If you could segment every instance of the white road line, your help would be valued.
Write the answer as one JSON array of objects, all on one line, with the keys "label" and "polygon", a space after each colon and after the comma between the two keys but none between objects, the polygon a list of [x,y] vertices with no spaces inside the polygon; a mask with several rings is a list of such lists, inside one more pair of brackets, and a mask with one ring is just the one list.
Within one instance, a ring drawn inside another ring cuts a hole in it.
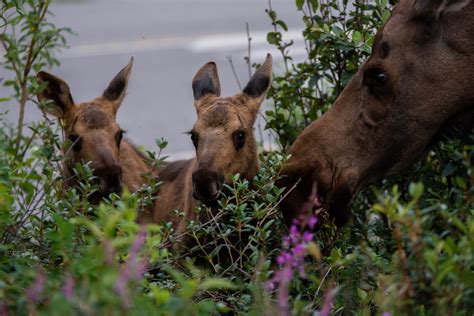
[{"label": "white road line", "polygon": [[[164,50],[181,49],[190,51],[194,53],[215,52],[240,52],[245,55],[248,43],[246,33],[222,33],[220,34],[206,35],[195,37],[148,38],[137,40],[80,44],[61,51],[57,56],[61,59],[68,59],[99,56],[106,56],[122,54],[131,54]],[[266,52],[275,48],[269,45],[266,39],[267,33],[265,30],[251,33],[252,54],[256,56],[265,56]],[[286,41],[292,40],[296,43],[290,48],[294,51],[292,55],[300,55],[304,53],[303,37],[300,31],[283,32],[283,36]],[[4,51],[0,48],[0,63],[3,59]]]},{"label": "white road line", "polygon": [[[245,50],[247,47],[247,38],[245,33],[223,33],[221,34],[207,35],[196,37],[184,37],[154,38],[126,41],[95,43],[82,44],[70,47],[59,54],[60,58],[76,58],[96,56],[104,56],[129,53],[134,53],[155,51],[177,49],[184,49],[196,53],[200,53],[212,51],[226,51]],[[252,47],[261,46],[267,44],[266,37],[267,32],[261,31],[251,33],[252,42],[251,40]],[[302,46],[302,42],[303,38],[301,32],[297,31],[284,33],[284,38],[287,40],[293,39],[298,46]]]},{"label": "white road line", "polygon": [[[199,37],[189,43],[190,50],[194,52],[203,52],[227,49],[236,49],[247,48],[248,40],[245,33],[226,33],[222,34],[208,35]],[[263,31],[251,32],[251,45],[263,45],[267,44],[267,32]],[[303,38],[301,30],[283,33],[284,39],[289,40],[293,39],[296,42],[302,42]]]},{"label": "white road line", "polygon": [[60,58],[76,58],[96,56],[104,56],[129,53],[134,53],[143,52],[164,50],[168,49],[185,48],[186,44],[184,38],[175,37],[174,38],[145,39],[130,41],[123,41],[99,43],[83,44],[71,47],[67,49],[60,54]]}]

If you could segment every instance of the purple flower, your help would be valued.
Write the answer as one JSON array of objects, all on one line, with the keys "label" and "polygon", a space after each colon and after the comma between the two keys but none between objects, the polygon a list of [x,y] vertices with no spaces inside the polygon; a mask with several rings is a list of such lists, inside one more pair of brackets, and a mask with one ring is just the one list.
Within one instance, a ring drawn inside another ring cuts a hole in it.
[{"label": "purple flower", "polygon": [[32,302],[36,302],[40,300],[40,297],[44,289],[46,281],[46,278],[44,270],[40,267],[36,276],[36,278],[34,282],[26,291],[26,296],[28,300]]},{"label": "purple flower", "polygon": [[313,233],[311,233],[307,231],[303,233],[303,242],[308,243],[311,241],[312,241],[313,237]]},{"label": "purple flower", "polygon": [[328,316],[330,313],[333,307],[333,302],[335,297],[336,291],[335,287],[326,293],[324,300],[323,306],[319,312],[320,316]]},{"label": "purple flower", "polygon": [[285,256],[286,252],[281,253],[279,256],[278,256],[276,260],[279,265],[283,265],[285,264],[287,260]]},{"label": "purple flower", "polygon": [[303,244],[299,243],[295,245],[292,251],[293,254],[298,257],[299,256],[304,256],[306,250]]},{"label": "purple flower", "polygon": [[306,279],[306,273],[303,266],[301,264],[298,268],[298,271],[301,278]]},{"label": "purple flower", "polygon": [[149,261],[148,258],[142,258],[141,260],[137,262],[135,269],[135,274],[134,276],[136,280],[138,280],[143,277],[143,276],[148,270],[149,265]]},{"label": "purple flower", "polygon": [[311,201],[313,205],[313,206],[318,207],[322,206],[321,205],[320,197],[317,195],[315,195],[312,199],[312,201]]},{"label": "purple flower", "polygon": [[123,264],[121,267],[120,271],[119,276],[115,284],[115,289],[125,302],[127,304],[128,304],[127,285],[130,278],[130,270],[127,264]]},{"label": "purple flower", "polygon": [[299,232],[297,225],[293,223],[290,227],[289,231],[290,235],[290,237],[293,236],[297,235]]},{"label": "purple flower", "polygon": [[135,240],[130,249],[129,254],[130,252],[130,257],[132,256],[136,257],[141,248],[145,242],[146,238],[146,232],[144,228],[141,228],[137,235],[136,239]]},{"label": "purple flower", "polygon": [[279,283],[278,302],[280,309],[280,315],[286,316],[289,315],[289,308],[288,304],[289,292],[289,284],[291,281],[293,274],[292,268],[288,265],[286,265],[278,272],[279,278]]},{"label": "purple flower", "polygon": [[314,215],[310,215],[308,221],[308,226],[312,231],[317,223],[317,217]]},{"label": "purple flower", "polygon": [[127,286],[130,281],[139,281],[147,270],[148,268],[148,259],[146,258],[139,259],[138,256],[140,250],[144,244],[146,240],[146,232],[143,226],[138,233],[136,238],[130,248],[128,256],[127,261],[121,266],[118,278],[115,285],[115,289],[119,294],[127,305],[129,304],[129,300],[127,290]]},{"label": "purple flower", "polygon": [[0,316],[7,316],[9,315],[7,306],[5,302],[0,302]]},{"label": "purple flower", "polygon": [[383,312],[383,314],[381,315],[386,316],[391,316],[391,313],[389,312]]},{"label": "purple flower", "polygon": [[71,274],[68,273],[65,278],[64,283],[62,288],[62,292],[66,299],[71,302],[73,298],[74,294],[74,290],[75,282]]},{"label": "purple flower", "polygon": [[[306,274],[304,268],[304,257],[306,256],[308,243],[312,241],[314,236],[313,231],[317,223],[317,218],[313,211],[314,207],[321,206],[320,200],[317,194],[317,186],[314,182],[312,190],[307,202],[304,205],[300,216],[294,219],[289,229],[289,234],[282,239],[282,249],[280,254],[275,260],[281,268],[274,272],[273,276],[266,285],[267,290],[273,290],[278,287],[278,301],[280,309],[280,315],[289,315],[288,295],[289,291],[289,286],[296,270],[300,278],[306,278]],[[325,305],[329,306],[329,312],[331,309],[332,299]]]}]

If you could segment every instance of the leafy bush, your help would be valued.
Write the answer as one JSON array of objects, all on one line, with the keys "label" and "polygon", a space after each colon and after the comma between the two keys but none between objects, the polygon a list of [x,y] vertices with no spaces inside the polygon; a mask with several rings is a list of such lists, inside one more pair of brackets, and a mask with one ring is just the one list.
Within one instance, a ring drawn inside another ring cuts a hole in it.
[{"label": "leafy bush", "polygon": [[[169,224],[141,227],[136,223],[137,213],[152,202],[158,184],[154,179],[134,193],[111,197],[97,206],[88,204],[88,196],[98,189],[89,183],[93,176],[88,164],[76,166],[75,172],[83,181],[80,187],[64,191],[60,174],[63,142],[56,123],[46,118],[30,125],[28,133],[22,133],[22,126],[10,126],[0,114],[0,314],[162,314],[166,315],[213,314],[317,314],[414,314],[427,315],[438,314],[469,315],[474,308],[474,253],[474,148],[454,140],[444,140],[406,174],[388,180],[361,193],[354,204],[352,223],[338,230],[317,213],[318,217],[302,217],[288,229],[283,224],[278,211],[282,190],[274,186],[287,157],[277,152],[261,154],[261,170],[251,182],[236,175],[219,202],[219,208],[215,211],[202,206],[197,211],[206,213],[208,220],[201,223],[190,222],[185,236],[177,236]],[[296,9],[300,10],[306,26],[304,33],[308,54],[304,62],[294,62],[288,54],[291,44],[281,41],[286,25],[270,7],[268,12],[273,28],[267,40],[278,47],[285,59],[286,73],[276,77],[270,96],[275,107],[267,112],[268,127],[276,132],[283,149],[287,148],[306,125],[326,111],[368,53],[375,30],[388,17],[387,2],[357,2],[351,7],[348,2],[296,0]],[[65,45],[62,35],[68,29],[58,29],[47,21],[48,1],[4,1],[2,11],[10,30],[0,38],[6,50],[4,69],[13,70],[14,79],[5,83],[13,88],[14,100],[20,107],[41,89],[31,72],[57,63],[53,56],[54,50]],[[185,252],[175,252],[171,247],[179,237],[195,241]],[[162,161],[160,154],[166,143],[159,140],[157,153],[148,152],[156,165]],[[33,47],[35,58],[28,63],[27,47]]]},{"label": "leafy bush", "polygon": [[302,12],[305,27],[303,31],[305,48],[307,52],[307,57],[303,62],[295,63],[289,54],[294,41],[283,42],[283,33],[288,30],[286,24],[278,18],[278,14],[271,7],[266,11],[273,25],[273,31],[268,33],[267,39],[269,43],[274,45],[281,53],[284,60],[285,71],[283,75],[274,77],[273,89],[270,90],[269,96],[273,101],[273,109],[267,112],[267,127],[276,132],[279,141],[283,149],[288,148],[307,125],[322,115],[336,99],[341,91],[358,69],[359,65],[369,56],[374,35],[376,31],[389,16],[390,12],[387,6],[387,1],[379,0],[372,4],[368,4],[364,1],[356,1],[352,3],[348,1],[325,1],[297,0],[296,5],[298,10]]}]

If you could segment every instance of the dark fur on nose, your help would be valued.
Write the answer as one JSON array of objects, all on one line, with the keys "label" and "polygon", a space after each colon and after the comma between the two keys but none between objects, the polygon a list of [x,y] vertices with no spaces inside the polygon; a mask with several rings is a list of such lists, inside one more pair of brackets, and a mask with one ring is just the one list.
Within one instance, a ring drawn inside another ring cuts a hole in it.
[{"label": "dark fur on nose", "polygon": [[122,190],[122,168],[118,165],[113,165],[106,168],[100,168],[95,170],[94,174],[98,179],[100,190],[103,196],[107,196],[112,193],[120,194]]},{"label": "dark fur on nose", "polygon": [[223,185],[224,179],[223,175],[211,170],[205,169],[199,169],[194,172],[192,176],[193,188],[193,197],[199,201],[206,202],[215,201],[220,193]]}]

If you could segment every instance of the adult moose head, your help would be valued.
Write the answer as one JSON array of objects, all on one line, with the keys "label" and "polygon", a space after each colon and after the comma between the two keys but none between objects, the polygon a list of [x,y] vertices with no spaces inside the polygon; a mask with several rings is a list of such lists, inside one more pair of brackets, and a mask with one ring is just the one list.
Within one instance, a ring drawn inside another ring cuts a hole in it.
[{"label": "adult moose head", "polygon": [[283,213],[288,223],[300,212],[315,182],[319,194],[324,198],[326,206],[338,226],[347,223],[351,200],[361,187],[377,181],[388,175],[398,173],[421,157],[440,132],[454,120],[464,123],[469,130],[473,127],[474,84],[474,2],[470,0],[401,0],[394,9],[391,17],[378,32],[375,37],[371,56],[361,67],[328,112],[307,127],[290,148],[291,157],[288,166],[283,173],[289,176],[279,184],[288,188],[300,181],[283,203]]},{"label": "adult moose head", "polygon": [[47,83],[46,87],[38,96],[39,101],[43,100],[46,104],[44,108],[46,112],[62,119],[65,137],[70,140],[70,144],[65,150],[65,159],[63,170],[66,186],[76,185],[77,181],[74,175],[73,168],[76,164],[90,162],[100,190],[97,194],[92,196],[93,202],[97,202],[111,193],[121,194],[123,184],[127,186],[129,190],[135,190],[144,183],[139,174],[149,170],[145,160],[131,144],[122,139],[123,131],[116,122],[116,115],[125,95],[133,63],[133,57],[128,64],[118,73],[101,96],[87,102],[75,104],[71,95],[69,87],[62,79],[45,72],[38,72],[37,77],[40,82]]},{"label": "adult moose head", "polygon": [[[178,231],[186,229],[186,221],[195,219],[194,210],[197,200],[209,204],[217,199],[225,183],[231,183],[231,176],[238,173],[245,179],[252,179],[257,172],[259,164],[256,142],[253,133],[253,126],[260,107],[271,84],[272,68],[272,60],[271,55],[267,55],[265,62],[252,77],[242,92],[230,97],[220,97],[220,84],[216,65],[213,61],[206,64],[195,74],[192,83],[197,120],[190,133],[196,152],[196,158],[191,160],[174,162],[167,165],[158,172],[159,178],[163,183],[160,188],[159,197],[152,221],[157,222],[164,220],[179,223]],[[182,211],[186,214],[183,220],[172,216],[172,211],[177,209]]]}]

